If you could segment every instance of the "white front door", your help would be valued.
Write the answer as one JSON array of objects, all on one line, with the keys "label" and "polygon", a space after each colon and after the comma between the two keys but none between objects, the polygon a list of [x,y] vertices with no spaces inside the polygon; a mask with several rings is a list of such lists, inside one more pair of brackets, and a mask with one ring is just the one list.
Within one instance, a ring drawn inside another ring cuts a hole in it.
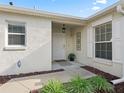
[{"label": "white front door", "polygon": [[63,33],[53,33],[53,40],[51,41],[53,41],[52,45],[53,43],[52,48],[53,46],[52,50],[53,48],[52,52],[53,56],[52,55],[54,61],[55,60],[65,60],[66,59],[65,50],[66,43],[65,34]]}]

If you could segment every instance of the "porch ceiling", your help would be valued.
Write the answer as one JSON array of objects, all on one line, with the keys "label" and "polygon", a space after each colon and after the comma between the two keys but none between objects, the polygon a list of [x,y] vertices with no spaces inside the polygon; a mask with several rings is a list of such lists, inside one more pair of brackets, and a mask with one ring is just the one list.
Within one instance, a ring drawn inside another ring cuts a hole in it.
[{"label": "porch ceiling", "polygon": [[85,23],[82,24],[78,23],[79,24],[75,23],[65,22],[66,21],[62,22],[59,22],[53,21],[52,24],[53,27],[60,27],[61,28],[64,23],[66,26],[67,27],[73,28],[77,27],[81,27],[85,26]]},{"label": "porch ceiling", "polygon": [[62,19],[56,19],[51,22],[54,24],[64,24],[76,26],[82,26],[86,25],[87,21],[83,20],[85,21],[83,21],[79,19],[73,19],[66,18]]}]

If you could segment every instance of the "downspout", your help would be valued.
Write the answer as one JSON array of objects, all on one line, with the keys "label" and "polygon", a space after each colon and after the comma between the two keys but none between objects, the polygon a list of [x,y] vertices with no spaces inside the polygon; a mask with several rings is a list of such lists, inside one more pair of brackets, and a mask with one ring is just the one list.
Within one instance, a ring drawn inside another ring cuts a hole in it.
[{"label": "downspout", "polygon": [[[113,80],[110,82],[114,85],[116,85],[120,83],[124,82],[124,62],[123,64],[123,75],[121,79]],[[123,10],[121,5],[118,5],[117,8],[117,12],[123,14],[124,16],[124,10]]]}]

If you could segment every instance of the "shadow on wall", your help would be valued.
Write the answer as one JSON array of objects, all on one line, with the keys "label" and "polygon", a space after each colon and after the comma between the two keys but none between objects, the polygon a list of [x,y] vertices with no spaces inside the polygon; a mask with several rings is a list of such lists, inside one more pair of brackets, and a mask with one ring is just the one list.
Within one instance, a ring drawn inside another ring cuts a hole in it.
[{"label": "shadow on wall", "polygon": [[51,42],[49,41],[45,43],[41,46],[41,47],[32,52],[21,60],[19,62],[19,60],[15,63],[11,65],[10,66],[7,70],[6,68],[2,73],[1,71],[1,75],[10,75],[15,74],[26,73],[40,71],[46,71],[51,70]]}]

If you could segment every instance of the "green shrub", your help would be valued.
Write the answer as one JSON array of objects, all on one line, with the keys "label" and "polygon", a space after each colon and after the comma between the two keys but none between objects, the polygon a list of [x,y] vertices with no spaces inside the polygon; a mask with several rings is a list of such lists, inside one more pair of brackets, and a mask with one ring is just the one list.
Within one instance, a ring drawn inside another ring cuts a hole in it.
[{"label": "green shrub", "polygon": [[94,88],[96,92],[99,91],[104,91],[104,93],[115,93],[113,86],[104,78],[100,76],[96,76],[89,79],[89,80]]},{"label": "green shrub", "polygon": [[49,81],[47,85],[46,85],[42,88],[41,93],[66,93],[63,85],[60,81],[51,81],[53,80]]},{"label": "green shrub", "polygon": [[94,89],[88,80],[84,79],[82,79],[82,78],[78,76],[78,77],[73,78],[70,83],[70,87],[68,84],[68,90],[67,88],[68,92],[69,93],[94,93]]},{"label": "green shrub", "polygon": [[75,77],[72,79],[71,80],[69,83],[63,84],[59,81],[52,81],[52,80],[48,82],[48,84],[44,86],[41,90],[41,93],[115,93],[114,88],[106,79],[100,76],[96,76],[89,79],[84,79],[79,76]]}]

